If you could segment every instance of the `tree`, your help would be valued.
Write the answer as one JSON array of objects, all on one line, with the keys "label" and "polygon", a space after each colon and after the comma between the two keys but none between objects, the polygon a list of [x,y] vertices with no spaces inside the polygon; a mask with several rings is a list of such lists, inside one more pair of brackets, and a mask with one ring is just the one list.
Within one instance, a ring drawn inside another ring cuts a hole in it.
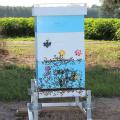
[{"label": "tree", "polygon": [[0,6],[0,17],[31,17],[32,16],[32,12],[31,7],[16,7],[4,6]]},{"label": "tree", "polygon": [[102,9],[103,17],[114,18],[120,18],[120,0],[101,0],[102,4]]},{"label": "tree", "polygon": [[100,18],[101,16],[101,7],[96,5],[94,5],[90,8],[88,8],[87,16],[85,17],[90,18],[88,17],[96,18]]}]

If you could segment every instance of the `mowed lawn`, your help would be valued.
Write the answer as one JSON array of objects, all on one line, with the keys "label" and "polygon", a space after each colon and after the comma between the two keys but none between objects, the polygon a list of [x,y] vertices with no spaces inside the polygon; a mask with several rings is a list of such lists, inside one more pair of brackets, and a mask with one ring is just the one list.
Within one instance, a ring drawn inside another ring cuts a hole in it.
[{"label": "mowed lawn", "polygon": [[[5,100],[9,101],[14,100],[26,100],[29,98],[28,93],[28,91],[27,91],[30,86],[30,80],[34,78],[35,78],[35,57],[34,59],[35,51],[34,38],[10,38],[8,39],[0,39],[0,100]],[[86,46],[85,44],[86,50],[86,89],[90,89],[92,90],[92,94],[93,96],[104,97],[109,97],[120,96],[120,41],[100,41],[86,40]]]}]

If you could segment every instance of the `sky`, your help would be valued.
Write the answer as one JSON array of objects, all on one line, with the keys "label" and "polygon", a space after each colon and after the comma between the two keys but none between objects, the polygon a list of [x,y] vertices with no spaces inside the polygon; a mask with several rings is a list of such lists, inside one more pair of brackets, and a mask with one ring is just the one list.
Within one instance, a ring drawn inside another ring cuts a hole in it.
[{"label": "sky", "polygon": [[31,6],[35,4],[46,3],[87,3],[87,6],[91,7],[93,4],[100,5],[100,4],[99,0],[58,0],[60,1],[56,0],[0,0],[0,6]]}]

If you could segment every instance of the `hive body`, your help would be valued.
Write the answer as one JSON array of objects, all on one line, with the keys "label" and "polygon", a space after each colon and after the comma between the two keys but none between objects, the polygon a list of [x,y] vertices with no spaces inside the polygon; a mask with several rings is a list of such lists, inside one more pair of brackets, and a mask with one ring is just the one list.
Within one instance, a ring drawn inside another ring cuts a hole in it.
[{"label": "hive body", "polygon": [[35,16],[35,27],[36,57],[36,76],[38,84],[38,86],[42,89],[75,89],[85,88],[85,56],[84,35],[84,14],[85,16],[87,10],[85,5],[81,6],[82,5],[62,5],[60,6],[39,6],[33,8],[33,16]]}]

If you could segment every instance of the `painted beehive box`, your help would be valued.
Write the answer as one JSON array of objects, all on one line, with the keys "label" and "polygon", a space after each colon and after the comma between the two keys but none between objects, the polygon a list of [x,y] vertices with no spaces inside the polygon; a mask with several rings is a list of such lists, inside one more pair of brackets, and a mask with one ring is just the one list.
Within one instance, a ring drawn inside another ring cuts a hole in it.
[{"label": "painted beehive box", "polygon": [[85,86],[85,58],[84,37],[84,14],[85,16],[87,10],[85,5],[72,5],[46,6],[42,5],[44,6],[37,6],[33,8],[33,16],[35,16],[35,27],[36,49],[36,75],[38,84],[41,89],[59,89],[84,88]]}]

